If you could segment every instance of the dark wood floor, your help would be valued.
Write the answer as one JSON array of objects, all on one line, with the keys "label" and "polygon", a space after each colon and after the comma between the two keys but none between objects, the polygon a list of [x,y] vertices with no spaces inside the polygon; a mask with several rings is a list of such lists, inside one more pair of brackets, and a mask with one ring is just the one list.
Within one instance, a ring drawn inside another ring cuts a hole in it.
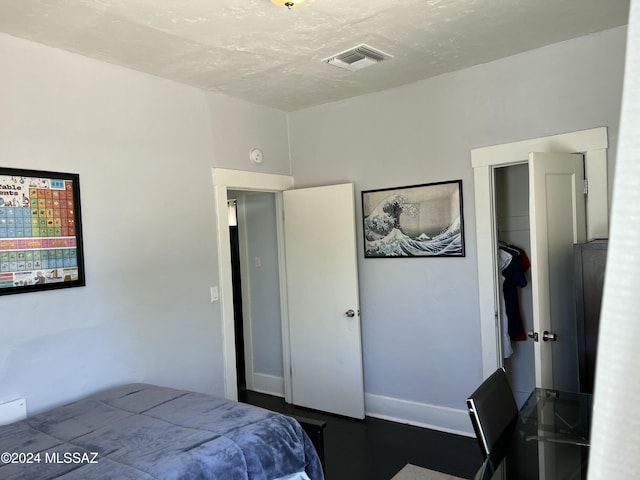
[{"label": "dark wood floor", "polygon": [[286,414],[302,416],[328,422],[324,431],[325,439],[325,480],[388,480],[406,464],[410,463],[467,479],[472,478],[482,463],[479,447],[475,439],[369,417],[362,421],[355,420],[296,407],[285,403],[281,398],[249,391],[240,396],[241,401]]}]

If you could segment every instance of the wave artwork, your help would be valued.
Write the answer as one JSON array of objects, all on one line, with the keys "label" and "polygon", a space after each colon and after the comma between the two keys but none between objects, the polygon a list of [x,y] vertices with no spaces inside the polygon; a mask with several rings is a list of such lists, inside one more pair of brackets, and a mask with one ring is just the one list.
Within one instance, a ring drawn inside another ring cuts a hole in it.
[{"label": "wave artwork", "polygon": [[397,189],[363,192],[363,210],[365,257],[375,257],[464,256],[464,247],[460,195],[461,181]]}]

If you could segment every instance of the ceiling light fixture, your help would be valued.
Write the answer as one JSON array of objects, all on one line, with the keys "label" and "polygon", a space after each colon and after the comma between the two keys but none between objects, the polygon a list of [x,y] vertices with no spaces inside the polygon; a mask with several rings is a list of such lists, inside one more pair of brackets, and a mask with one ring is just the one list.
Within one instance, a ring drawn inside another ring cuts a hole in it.
[{"label": "ceiling light fixture", "polygon": [[295,6],[299,4],[303,3],[304,0],[270,0],[277,5],[288,7],[286,8],[291,9]]}]

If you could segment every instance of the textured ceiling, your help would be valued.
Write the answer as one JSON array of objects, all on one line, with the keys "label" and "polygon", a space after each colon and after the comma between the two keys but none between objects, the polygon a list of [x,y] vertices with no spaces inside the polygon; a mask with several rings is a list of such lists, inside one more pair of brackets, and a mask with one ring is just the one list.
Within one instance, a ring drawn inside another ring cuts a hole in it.
[{"label": "textured ceiling", "polygon": [[[0,31],[12,35],[198,87],[287,111],[295,110],[406,84],[579,36],[626,24],[630,0],[405,0],[398,2],[378,0],[309,0],[289,11],[266,0],[0,0]],[[377,65],[354,72],[326,64],[321,60],[363,42],[394,57]]]}]

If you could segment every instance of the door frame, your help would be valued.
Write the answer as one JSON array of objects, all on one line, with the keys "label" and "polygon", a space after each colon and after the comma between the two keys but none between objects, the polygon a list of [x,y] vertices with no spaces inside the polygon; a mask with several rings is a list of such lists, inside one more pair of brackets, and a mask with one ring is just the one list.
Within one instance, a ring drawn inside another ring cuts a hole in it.
[{"label": "door frame", "polygon": [[[222,322],[221,326],[224,379],[224,398],[237,401],[237,374],[236,370],[233,295],[230,240],[228,224],[227,190],[259,191],[275,193],[277,217],[278,255],[281,306],[287,306],[286,271],[284,263],[283,225],[282,216],[282,192],[293,188],[294,181],[292,176],[216,168],[212,168],[212,177],[214,189],[217,233],[217,247],[219,266],[219,294]],[[289,324],[287,309],[282,308],[283,361],[285,401],[290,402],[291,394],[290,363]]]},{"label": "door frame", "polygon": [[497,260],[497,240],[496,236],[494,172],[495,168],[521,163],[528,163],[529,152],[548,152],[581,153],[585,159],[585,176],[588,180],[588,197],[586,206],[587,224],[587,240],[608,237],[608,197],[607,152],[608,144],[607,127],[600,127],[586,130],[485,147],[471,149],[471,160],[474,176],[477,254],[483,379],[487,377],[502,365],[501,344],[499,318],[499,302]]}]

